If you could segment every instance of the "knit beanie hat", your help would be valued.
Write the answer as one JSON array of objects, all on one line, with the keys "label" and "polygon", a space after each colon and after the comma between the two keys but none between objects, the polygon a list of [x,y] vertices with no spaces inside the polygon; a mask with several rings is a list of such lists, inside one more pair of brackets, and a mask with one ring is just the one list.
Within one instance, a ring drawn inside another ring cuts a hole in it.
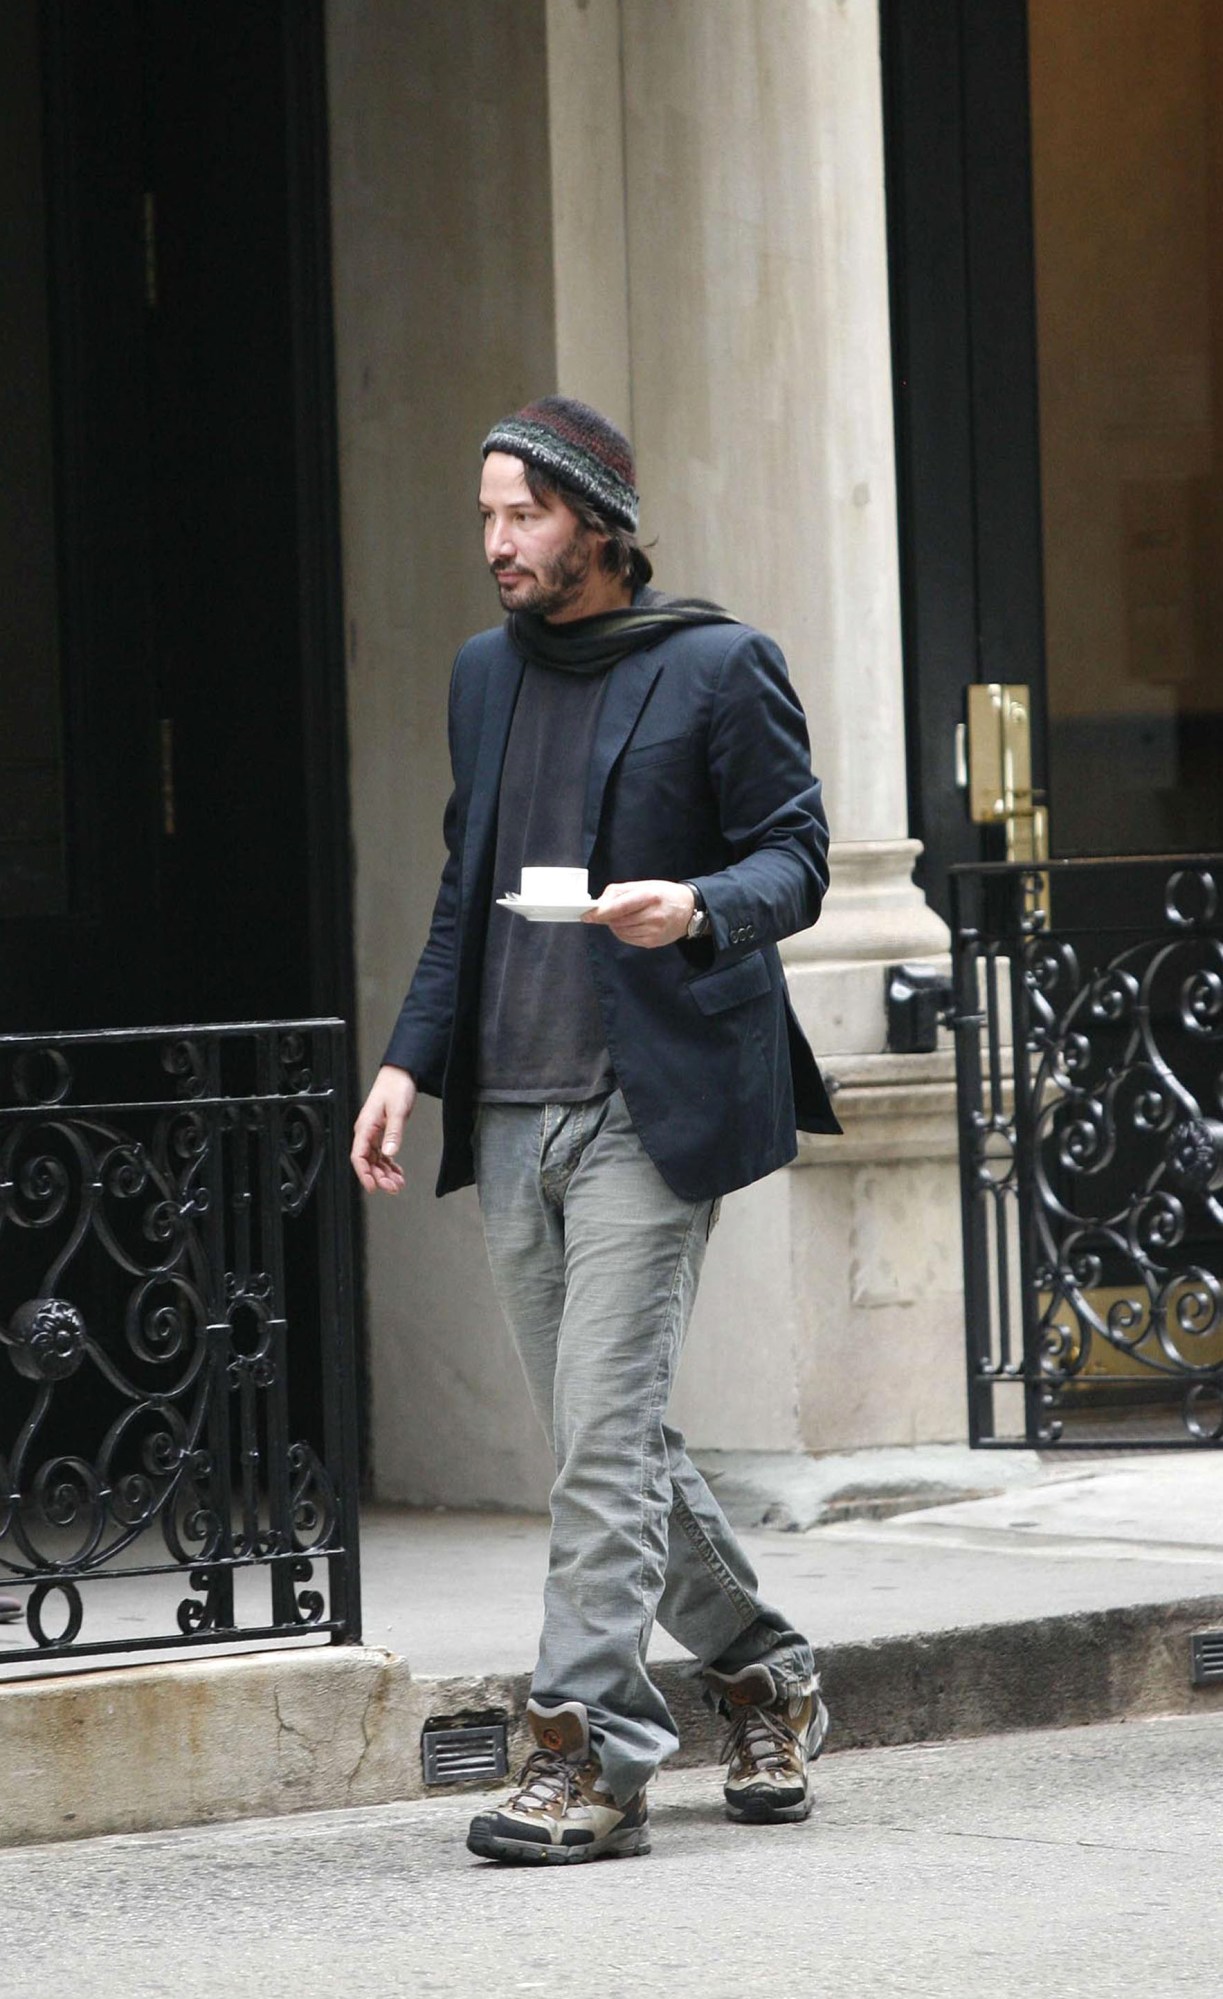
[{"label": "knit beanie hat", "polygon": [[548,396],[529,404],[495,425],[483,442],[482,455],[501,451],[545,471],[559,484],[581,495],[609,520],[634,533],[637,529],[639,504],[632,447],[626,437],[604,417],[584,403],[567,397]]}]

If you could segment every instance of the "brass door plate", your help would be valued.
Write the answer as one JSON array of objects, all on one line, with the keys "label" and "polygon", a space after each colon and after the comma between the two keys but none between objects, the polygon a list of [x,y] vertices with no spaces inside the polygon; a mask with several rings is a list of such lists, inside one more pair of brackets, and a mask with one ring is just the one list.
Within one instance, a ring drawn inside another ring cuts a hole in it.
[{"label": "brass door plate", "polygon": [[1032,804],[1030,704],[1028,687],[1022,684],[970,683],[967,689],[968,797],[970,816],[974,823],[985,825],[1003,823],[1009,818],[1031,816]]},{"label": "brass door plate", "polygon": [[[970,818],[978,825],[1002,825],[1005,829],[1006,858],[1013,862],[1042,862],[1049,857],[1048,813],[1033,793],[1032,778],[1030,690],[1026,684],[970,683],[966,690],[967,724],[967,795]],[[1030,898],[1030,914],[1042,912],[1046,925],[1050,917],[1048,876],[1042,872]]]}]

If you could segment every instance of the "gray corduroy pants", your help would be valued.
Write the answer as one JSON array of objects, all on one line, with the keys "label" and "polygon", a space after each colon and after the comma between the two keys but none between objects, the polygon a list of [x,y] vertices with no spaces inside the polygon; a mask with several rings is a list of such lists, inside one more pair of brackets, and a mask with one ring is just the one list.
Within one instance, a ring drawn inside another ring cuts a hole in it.
[{"label": "gray corduroy pants", "polygon": [[646,1654],[655,1617],[702,1665],[728,1672],[767,1662],[781,1688],[806,1680],[814,1670],[810,1646],[780,1613],[761,1601],[752,1566],[666,1413],[716,1204],[685,1202],[668,1188],[636,1136],[620,1090],[579,1104],[483,1104],[476,1119],[477,1180],[494,1284],[522,1362],[533,1404],[556,1455],[550,1554],[540,1652],[531,1693],[544,1705],[572,1699],[584,1703],[604,1777],[619,1803],[631,1797],[679,1744],[675,1724],[647,1669]]}]

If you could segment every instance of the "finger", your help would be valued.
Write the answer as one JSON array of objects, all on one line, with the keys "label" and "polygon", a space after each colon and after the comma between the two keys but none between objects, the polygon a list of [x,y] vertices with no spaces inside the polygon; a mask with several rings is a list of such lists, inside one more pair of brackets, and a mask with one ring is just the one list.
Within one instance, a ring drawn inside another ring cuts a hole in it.
[{"label": "finger", "polygon": [[367,1105],[362,1108],[355,1122],[354,1129],[353,1151],[367,1154],[371,1149],[376,1150],[383,1122],[383,1116],[380,1110],[373,1110]]},{"label": "finger", "polygon": [[613,926],[613,934],[620,941],[639,948],[649,948],[660,941],[651,927],[647,926]]},{"label": "finger", "polygon": [[627,888],[622,890],[607,889],[594,909],[587,913],[585,920],[611,924],[645,912],[654,906],[656,898],[650,891]]},{"label": "finger", "polygon": [[381,1151],[384,1159],[391,1160],[397,1153],[401,1142],[405,1120],[401,1113],[391,1113],[387,1118],[385,1135],[382,1142]]}]

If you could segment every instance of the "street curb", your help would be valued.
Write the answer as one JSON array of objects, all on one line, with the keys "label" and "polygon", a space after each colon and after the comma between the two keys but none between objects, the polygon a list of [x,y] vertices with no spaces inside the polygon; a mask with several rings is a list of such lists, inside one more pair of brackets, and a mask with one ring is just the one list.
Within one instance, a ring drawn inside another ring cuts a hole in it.
[{"label": "street curb", "polygon": [[[322,1648],[109,1668],[13,1682],[0,1688],[0,1846],[188,1826],[452,1794],[460,1814],[464,1789],[425,1792],[420,1764],[420,1733],[428,1717],[502,1710],[511,1720],[511,1765],[526,1752],[522,1717],[530,1687],[528,1674],[414,1678],[405,1659],[373,1648]],[[820,1654],[823,1683],[832,1717],[829,1752],[1223,1708],[1223,1686],[1191,1687],[1189,1634],[1223,1625],[1223,1597],[1143,1605],[831,1646]],[[667,1662],[655,1674],[681,1732],[680,1766],[716,1763],[722,1731],[688,1666]]]},{"label": "street curb", "polygon": [[1194,1688],[1190,1678],[1190,1634],[1223,1623],[1223,1598],[1195,1598],[838,1646],[825,1654],[823,1681],[833,1721],[829,1750],[889,1746],[1214,1709],[1223,1706],[1223,1687]]}]

